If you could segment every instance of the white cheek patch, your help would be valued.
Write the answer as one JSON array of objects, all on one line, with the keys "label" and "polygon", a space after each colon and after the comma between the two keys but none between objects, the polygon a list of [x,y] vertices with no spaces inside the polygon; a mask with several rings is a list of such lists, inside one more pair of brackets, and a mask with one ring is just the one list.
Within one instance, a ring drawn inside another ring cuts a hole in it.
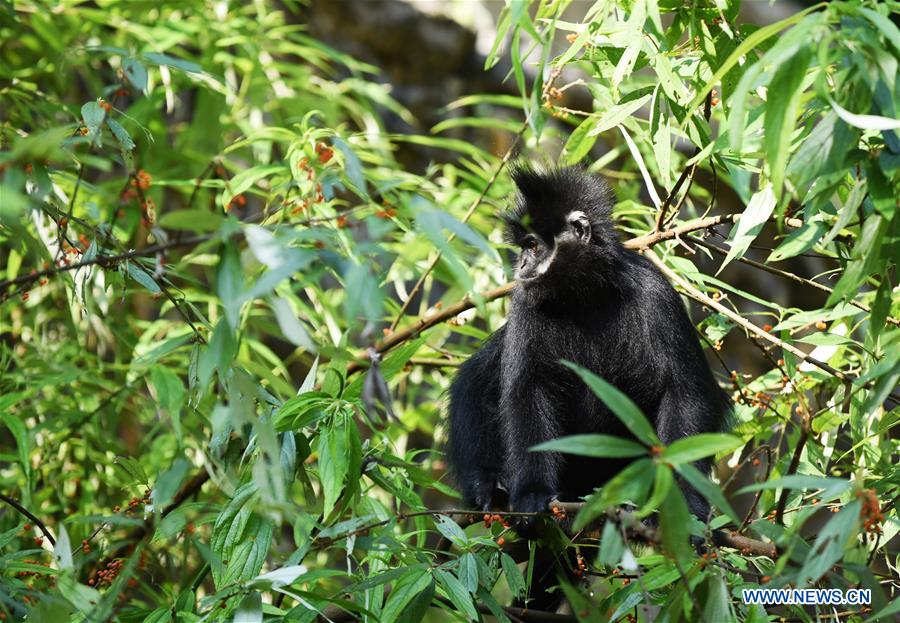
[{"label": "white cheek patch", "polygon": [[554,246],[552,251],[550,255],[539,263],[535,270],[536,275],[539,276],[544,275],[549,269],[555,259],[557,253],[558,247],[557,241],[554,238]]}]

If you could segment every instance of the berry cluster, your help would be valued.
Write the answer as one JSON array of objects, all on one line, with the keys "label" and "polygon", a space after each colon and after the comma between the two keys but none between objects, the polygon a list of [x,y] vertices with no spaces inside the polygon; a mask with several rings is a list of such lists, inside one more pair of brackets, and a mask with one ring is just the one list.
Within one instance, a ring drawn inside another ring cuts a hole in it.
[{"label": "berry cluster", "polygon": [[88,579],[88,584],[91,586],[107,586],[111,585],[121,571],[124,565],[124,561],[121,559],[113,559],[107,563],[105,568],[98,571],[96,575]]},{"label": "berry cluster", "polygon": [[863,528],[865,532],[872,534],[881,534],[882,530],[881,525],[884,519],[876,492],[872,489],[865,489],[856,494],[862,500],[862,506],[860,516],[863,520]]}]

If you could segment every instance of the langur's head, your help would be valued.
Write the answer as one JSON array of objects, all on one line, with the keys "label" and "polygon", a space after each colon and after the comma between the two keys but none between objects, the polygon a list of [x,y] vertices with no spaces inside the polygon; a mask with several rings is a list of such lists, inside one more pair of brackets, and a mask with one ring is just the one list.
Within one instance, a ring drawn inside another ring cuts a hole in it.
[{"label": "langur's head", "polygon": [[514,268],[516,281],[526,289],[538,287],[546,291],[562,291],[597,286],[594,282],[610,269],[621,246],[611,221],[611,211],[614,201],[612,191],[604,181],[578,168],[572,167],[540,172],[520,166],[512,174],[519,191],[514,208],[504,216],[507,241],[520,249]]}]

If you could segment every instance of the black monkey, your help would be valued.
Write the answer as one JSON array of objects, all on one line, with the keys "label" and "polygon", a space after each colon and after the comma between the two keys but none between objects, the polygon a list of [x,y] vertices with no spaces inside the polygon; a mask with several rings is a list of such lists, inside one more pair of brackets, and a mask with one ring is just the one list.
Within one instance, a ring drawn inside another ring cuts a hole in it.
[{"label": "black monkey", "polygon": [[[516,206],[505,218],[508,241],[522,248],[515,267],[515,284],[508,320],[460,369],[450,389],[448,459],[465,502],[486,510],[501,506],[501,488],[507,492],[511,511],[544,511],[552,497],[572,502],[592,492],[623,468],[628,461],[595,459],[545,452],[528,452],[528,447],[569,434],[600,433],[629,437],[630,433],[592,392],[560,360],[569,360],[603,377],[631,398],[649,418],[664,444],[696,433],[721,431],[730,408],[727,397],[714,380],[682,300],[665,278],[646,258],[622,245],[611,221],[612,192],[602,180],[574,167],[543,173],[521,167],[512,175],[519,190]],[[708,503],[693,488],[682,486],[692,513],[705,519]],[[702,460],[696,466],[708,474],[711,462]]]}]

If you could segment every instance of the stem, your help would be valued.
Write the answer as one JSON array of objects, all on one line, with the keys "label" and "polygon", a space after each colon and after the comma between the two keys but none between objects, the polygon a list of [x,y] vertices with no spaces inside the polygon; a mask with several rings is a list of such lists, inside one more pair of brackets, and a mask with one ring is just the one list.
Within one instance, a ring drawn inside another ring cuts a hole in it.
[{"label": "stem", "polygon": [[12,507],[22,515],[27,518],[36,525],[48,540],[55,548],[56,541],[44,523],[36,516],[14,499],[5,495],[0,492],[0,500]]},{"label": "stem", "polygon": [[673,271],[659,258],[653,252],[644,254],[657,268],[673,282],[680,286],[688,296],[721,313],[749,332],[780,347],[784,350],[832,375],[844,381],[852,381],[852,378],[843,372],[834,368],[828,364],[811,357],[796,347],[791,345],[763,330],[736,313],[704,294]]}]

